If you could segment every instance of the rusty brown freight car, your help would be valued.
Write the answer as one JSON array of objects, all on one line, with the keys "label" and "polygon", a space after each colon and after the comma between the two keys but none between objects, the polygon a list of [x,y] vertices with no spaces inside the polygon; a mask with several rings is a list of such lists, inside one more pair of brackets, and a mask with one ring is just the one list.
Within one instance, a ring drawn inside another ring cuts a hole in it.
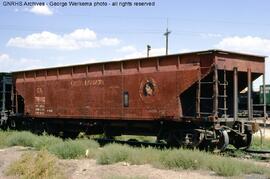
[{"label": "rusty brown freight car", "polygon": [[[76,134],[81,131],[89,133],[105,133],[111,136],[125,134],[144,134],[157,135],[159,140],[164,139],[168,141],[182,141],[178,144],[193,145],[199,145],[206,137],[216,140],[213,136],[217,136],[224,141],[221,146],[227,145],[229,136],[240,139],[229,141],[233,144],[241,141],[245,146],[248,142],[246,138],[250,137],[250,127],[246,122],[252,120],[251,107],[251,85],[252,81],[264,74],[264,65],[265,57],[218,50],[204,51],[146,58],[117,61],[62,67],[24,71],[13,73],[14,83],[16,90],[16,114],[22,114],[21,121],[33,121],[38,128],[51,130],[55,133],[62,131],[68,134]],[[244,119],[239,119],[238,98],[238,93],[248,86],[249,91],[247,111],[249,115]]]}]

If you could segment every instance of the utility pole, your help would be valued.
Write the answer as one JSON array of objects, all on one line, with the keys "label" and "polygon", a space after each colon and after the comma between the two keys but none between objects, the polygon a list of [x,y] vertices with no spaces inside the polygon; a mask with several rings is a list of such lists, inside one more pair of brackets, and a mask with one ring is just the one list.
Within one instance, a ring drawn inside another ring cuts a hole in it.
[{"label": "utility pole", "polygon": [[167,20],[167,24],[166,33],[165,31],[164,35],[166,38],[166,55],[168,55],[168,37],[171,32],[171,31],[168,30],[168,18]]},{"label": "utility pole", "polygon": [[147,45],[147,57],[149,57],[149,53],[151,49],[151,46],[149,45]]}]

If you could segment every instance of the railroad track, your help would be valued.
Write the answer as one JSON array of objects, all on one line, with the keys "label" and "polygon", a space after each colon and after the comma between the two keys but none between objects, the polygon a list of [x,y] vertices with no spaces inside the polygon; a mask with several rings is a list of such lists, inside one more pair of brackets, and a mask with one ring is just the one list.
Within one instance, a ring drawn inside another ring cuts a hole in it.
[{"label": "railroad track", "polygon": [[262,150],[248,149],[243,150],[248,153],[252,153],[263,154],[270,154],[270,150]]},{"label": "railroad track", "polygon": [[251,156],[253,158],[258,160],[258,159],[262,161],[266,161],[269,162],[270,160],[270,150],[260,150],[250,149],[246,149],[245,152]]},{"label": "railroad track", "polygon": [[234,149],[228,148],[230,149],[227,149],[223,152],[224,156],[229,156],[234,158],[251,159],[262,161],[266,161],[269,162],[270,160],[270,150],[266,150],[250,149],[242,149],[236,150],[238,149]]},{"label": "railroad track", "polygon": [[[132,146],[139,147],[147,147],[164,148],[170,148],[170,146],[164,143],[160,143],[146,142],[139,141],[135,139],[131,139],[127,141],[112,139],[98,138],[93,139],[98,142],[101,146],[103,146],[110,143],[125,144]],[[253,149],[247,148],[249,149],[239,149],[243,152],[249,153],[264,154],[270,154],[270,150],[261,150]],[[227,149],[226,148],[225,152],[230,152],[237,151],[237,149],[229,149],[231,148]]]},{"label": "railroad track", "polygon": [[[228,156],[236,158],[241,158],[254,159],[264,161],[270,161],[270,150],[245,149],[239,150],[230,148],[220,153],[224,154],[224,156]],[[95,138],[94,140],[98,142],[101,145],[99,146],[103,146],[110,143],[124,144],[135,147],[152,147],[160,149],[168,149],[172,147],[164,143],[163,143],[143,142],[132,139],[127,141],[111,139],[105,139]]]}]

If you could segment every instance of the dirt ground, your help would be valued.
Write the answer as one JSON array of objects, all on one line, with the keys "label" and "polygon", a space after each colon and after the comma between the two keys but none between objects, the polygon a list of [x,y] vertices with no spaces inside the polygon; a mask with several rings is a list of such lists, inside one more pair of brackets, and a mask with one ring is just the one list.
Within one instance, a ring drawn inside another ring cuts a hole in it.
[{"label": "dirt ground", "polygon": [[214,173],[209,172],[205,171],[195,171],[183,170],[181,171],[165,170],[153,168],[151,165],[130,165],[125,162],[121,162],[116,164],[108,165],[97,165],[95,160],[65,160],[60,162],[65,165],[68,170],[69,175],[71,179],[84,178],[99,179],[122,178],[130,178],[128,177],[147,179],[181,179],[179,178],[188,179],[193,179],[198,178],[202,179],[215,178],[220,178],[222,177],[215,176]]},{"label": "dirt ground", "polygon": [[7,167],[14,161],[18,160],[22,154],[29,150],[28,149],[28,148],[16,146],[16,147],[7,148],[3,149],[0,149],[0,179],[9,178],[15,178],[13,177],[6,177],[4,173]]},{"label": "dirt ground", "polygon": [[[197,179],[220,178],[225,178],[217,176],[214,172],[208,171],[202,171],[180,170],[176,171],[170,170],[166,170],[154,168],[150,165],[130,165],[125,162],[121,162],[116,164],[108,165],[98,165],[95,160],[89,159],[83,159],[77,160],[59,160],[59,165],[64,171],[64,172],[69,179],[119,179],[117,178],[126,179],[136,178],[139,179]],[[4,172],[11,163],[19,159],[21,155],[30,150],[24,147],[12,147],[10,148],[0,149],[0,179],[5,179],[16,178],[14,177],[9,177],[5,176]],[[245,178],[251,179],[256,178],[260,179],[265,177],[254,175],[248,175],[239,178]],[[240,177],[232,177],[234,178],[238,178]]]},{"label": "dirt ground", "polygon": [[[81,159],[79,160],[59,160],[59,164],[65,171],[66,176],[71,179],[106,179],[127,178],[150,179],[168,179],[166,178],[175,179],[194,179],[201,178],[199,179],[218,178],[223,178],[216,176],[213,172],[203,171],[194,171],[184,170],[180,171],[166,170],[156,169],[149,165],[130,165],[127,163],[123,162],[111,165],[98,165],[95,160],[89,159]],[[4,172],[10,164],[16,160],[18,160],[23,153],[27,152],[28,149],[24,147],[12,147],[10,148],[0,149],[0,179],[4,179],[15,178],[5,176]]]}]

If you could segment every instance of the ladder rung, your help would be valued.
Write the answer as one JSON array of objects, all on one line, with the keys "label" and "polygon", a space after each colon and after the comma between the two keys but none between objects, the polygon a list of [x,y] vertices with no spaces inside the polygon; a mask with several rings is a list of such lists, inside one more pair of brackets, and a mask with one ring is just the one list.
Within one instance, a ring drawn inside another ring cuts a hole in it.
[{"label": "ladder rung", "polygon": [[253,104],[253,106],[264,106],[264,104]]},{"label": "ladder rung", "polygon": [[228,98],[227,97],[229,96],[225,95],[218,95],[218,97]]},{"label": "ladder rung", "polygon": [[212,100],[214,98],[210,97],[200,97],[200,99],[205,100],[210,100],[211,99]]},{"label": "ladder rung", "polygon": [[213,113],[205,112],[201,112],[198,114],[211,114]]},{"label": "ladder rung", "polygon": [[227,108],[217,108],[220,110],[227,111],[229,109]]},{"label": "ladder rung", "polygon": [[264,112],[264,110],[254,110],[253,113],[260,112]]},{"label": "ladder rung", "polygon": [[202,84],[213,84],[213,82],[199,82]]},{"label": "ladder rung", "polygon": [[219,83],[219,85],[226,86],[228,86],[228,83]]}]

